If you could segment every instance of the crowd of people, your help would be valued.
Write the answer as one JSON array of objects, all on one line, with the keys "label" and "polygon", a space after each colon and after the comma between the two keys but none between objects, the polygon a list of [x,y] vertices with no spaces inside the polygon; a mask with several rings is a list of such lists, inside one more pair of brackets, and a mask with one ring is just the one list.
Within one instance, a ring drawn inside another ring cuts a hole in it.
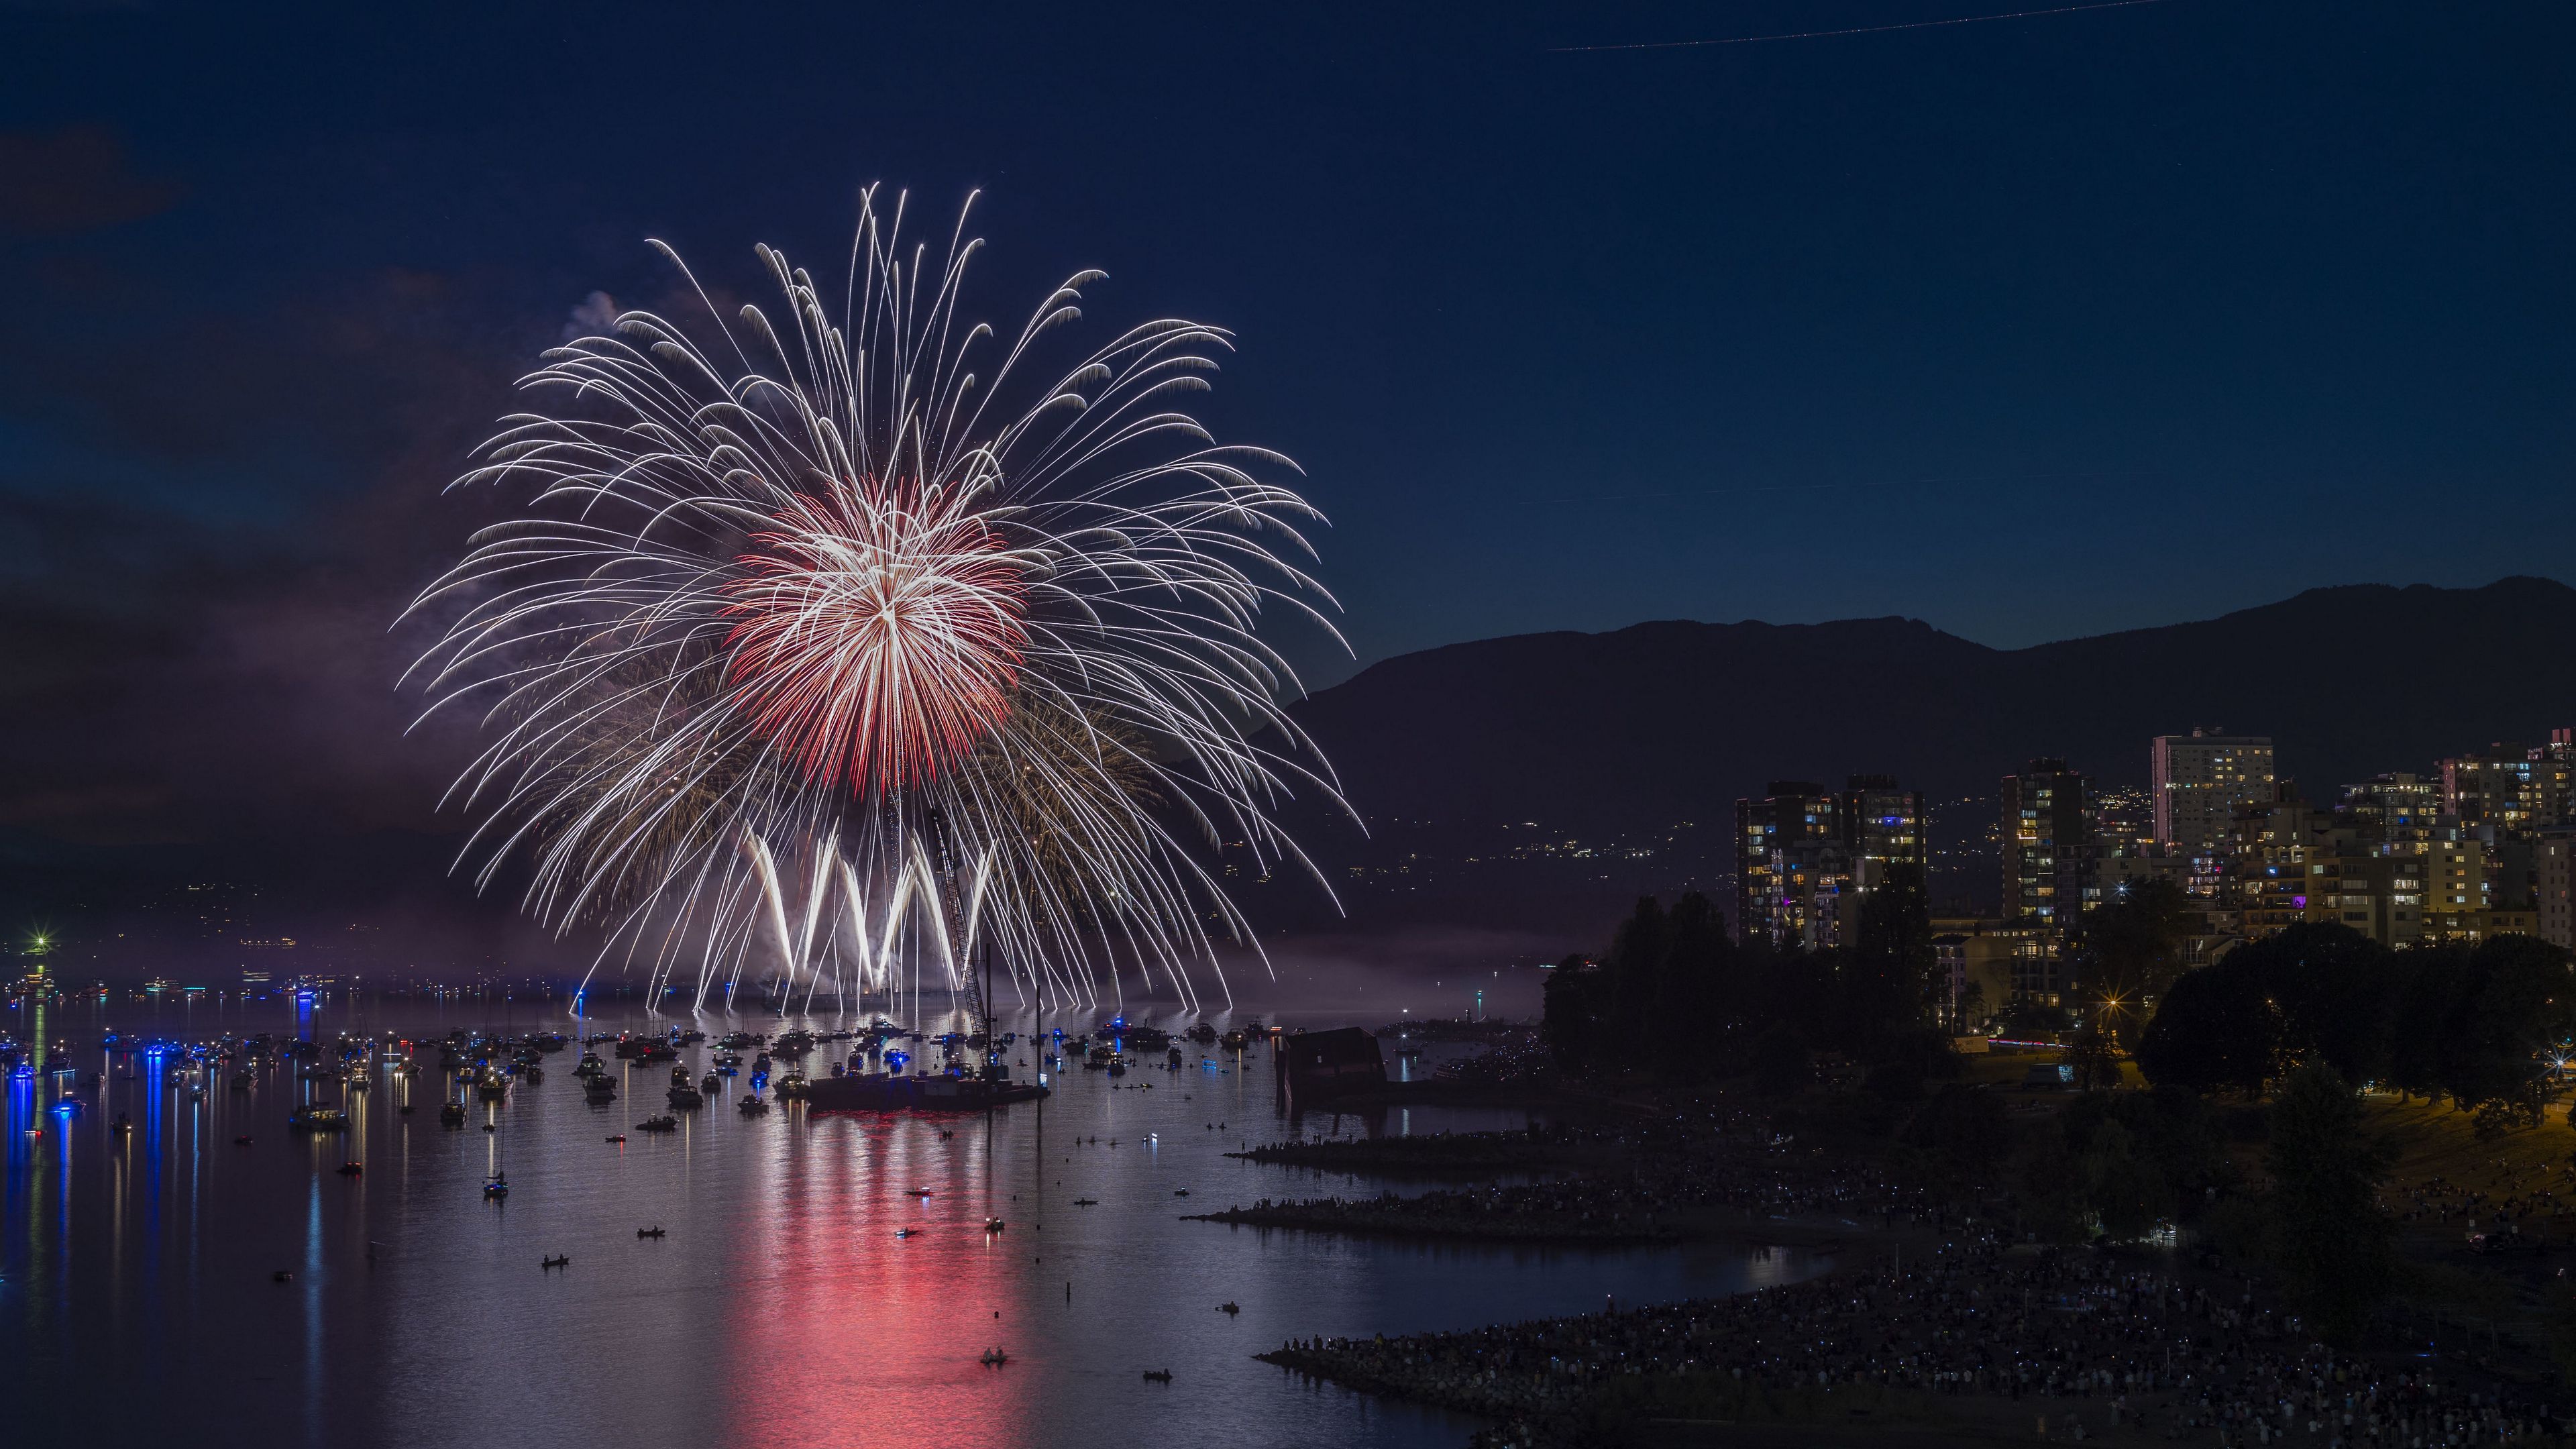
[{"label": "crowd of people", "polygon": [[2395,1371],[2325,1350],[2231,1282],[2196,1285],[2085,1251],[2017,1248],[1983,1237],[1906,1263],[1715,1299],[1405,1338],[1294,1340],[1263,1358],[1352,1388],[1444,1406],[1499,1421],[1476,1438],[1485,1449],[1577,1443],[1605,1431],[1605,1411],[1790,1424],[1838,1412],[1833,1399],[1910,1391],[1968,1431],[2053,1439],[2103,1437],[2107,1430],[2226,1447],[2293,1441],[2334,1449],[2388,1449],[2512,1441],[2564,1432],[2548,1405],[2437,1379],[2429,1369]]}]

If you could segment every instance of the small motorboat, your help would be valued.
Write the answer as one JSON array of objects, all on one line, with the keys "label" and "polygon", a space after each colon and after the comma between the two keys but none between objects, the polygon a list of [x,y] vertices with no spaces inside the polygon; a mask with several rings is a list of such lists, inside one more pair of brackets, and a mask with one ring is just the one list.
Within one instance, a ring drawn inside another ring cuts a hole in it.
[{"label": "small motorboat", "polygon": [[349,1160],[342,1163],[335,1171],[345,1177],[356,1177],[363,1174],[363,1166],[361,1162],[356,1160]]},{"label": "small motorboat", "polygon": [[294,1276],[291,1271],[284,1269],[273,1270],[272,1281],[281,1284],[291,1283]]},{"label": "small motorboat", "polygon": [[666,1230],[658,1225],[648,1228],[640,1228],[636,1230],[636,1236],[640,1239],[663,1239],[666,1235]]},{"label": "small motorboat", "polygon": [[1190,1194],[1190,1189],[1176,1189],[1173,1196],[1187,1198]]},{"label": "small motorboat", "polygon": [[569,1255],[558,1255],[550,1257],[541,1257],[541,1270],[550,1270],[568,1266],[569,1260]]},{"label": "small motorboat", "polygon": [[609,1144],[624,1144],[627,1139],[625,1134],[608,1134],[603,1140]]},{"label": "small motorboat", "polygon": [[349,1124],[345,1113],[338,1109],[314,1104],[294,1108],[289,1124],[291,1129],[309,1132],[333,1132],[346,1130]]},{"label": "small motorboat", "polygon": [[442,1105],[439,1115],[442,1125],[460,1128],[466,1120],[467,1110],[461,1101],[451,1100]]},{"label": "small motorboat", "polygon": [[638,1130],[650,1133],[662,1133],[675,1132],[679,1124],[676,1116],[662,1115],[647,1119],[637,1124]]},{"label": "small motorboat", "polygon": [[1238,1315],[1241,1311],[1238,1304],[1232,1301],[1228,1301],[1217,1306],[1217,1311],[1223,1312],[1229,1315]]},{"label": "small motorboat", "polygon": [[246,1134],[236,1136],[233,1140],[236,1146],[250,1146],[253,1142],[253,1137]]},{"label": "small motorboat", "polygon": [[987,1366],[999,1366],[1008,1362],[1009,1355],[1000,1347],[986,1349],[979,1359],[980,1363]]},{"label": "small motorboat", "polygon": [[912,1189],[909,1194],[919,1198],[928,1198],[935,1195],[934,1189]]},{"label": "small motorboat", "polygon": [[717,1074],[709,1072],[700,1084],[700,1089],[704,1094],[711,1095],[719,1091],[722,1084],[721,1079]]},{"label": "small motorboat", "polygon": [[671,1080],[674,1086],[687,1086],[692,1083],[693,1078],[688,1067],[684,1064],[675,1064],[671,1071]]},{"label": "small motorboat", "polygon": [[995,1234],[1006,1230],[1006,1223],[1000,1218],[991,1218],[985,1223],[984,1230],[989,1234]]},{"label": "small motorboat", "polygon": [[740,1102],[738,1109],[745,1116],[766,1115],[770,1109],[769,1103],[756,1094],[744,1097]]},{"label": "small motorboat", "polygon": [[113,1135],[128,1135],[134,1130],[129,1114],[120,1113],[110,1128]]},{"label": "small motorboat", "polygon": [[1085,1207],[1098,1205],[1098,1200],[1086,1198],[1078,1198],[1074,1201],[1074,1205],[1078,1207]]},{"label": "small motorboat", "polygon": [[400,1114],[407,1115],[412,1114],[415,1110],[415,1105],[409,1102],[405,1102],[399,1105],[398,1111]]},{"label": "small motorboat", "polygon": [[1172,1381],[1171,1371],[1167,1370],[1151,1370],[1143,1371],[1142,1378],[1146,1381],[1150,1381],[1168,1384]]},{"label": "small motorboat", "polygon": [[496,1173],[483,1186],[483,1196],[488,1200],[498,1200],[505,1199],[510,1190],[503,1175]]},{"label": "small motorboat", "polygon": [[905,1239],[915,1235],[922,1230],[911,1228],[901,1228],[896,1231],[895,1236],[899,1239]]}]

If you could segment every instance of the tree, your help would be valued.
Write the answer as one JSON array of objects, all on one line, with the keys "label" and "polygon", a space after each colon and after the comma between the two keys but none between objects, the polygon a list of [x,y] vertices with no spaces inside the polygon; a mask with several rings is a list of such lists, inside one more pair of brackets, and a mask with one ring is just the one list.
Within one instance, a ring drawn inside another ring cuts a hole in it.
[{"label": "tree", "polygon": [[2482,1127],[2535,1126],[2545,1099],[2546,1065],[2568,1034],[2576,989],[2569,976],[2566,952],[2530,936],[2508,935],[2489,939],[2460,960],[2449,1009],[2442,1021],[2436,1054],[2439,1086],[2463,1107],[2480,1112]]},{"label": "tree", "polygon": [[2285,1047],[2280,1011],[2269,995],[2261,957],[2238,960],[2254,948],[2248,946],[2231,953],[2214,964],[2185,974],[2174,983],[2139,1039],[2135,1054],[2143,1073],[2156,1085],[2177,1085],[2199,1093],[2233,1087],[2254,1098],[2279,1072]]},{"label": "tree", "polygon": [[2272,1108],[2268,1167],[2273,1183],[2271,1206],[2277,1258],[2294,1301],[2326,1342],[2345,1347],[2354,1342],[2374,1306],[2388,1293],[2395,1270],[2394,1227],[2379,1206],[2378,1190],[2395,1157],[2388,1145],[2364,1134],[2359,1099],[2350,1084],[2323,1061],[2312,1061],[2289,1074]]},{"label": "tree", "polygon": [[1860,903],[1852,948],[1844,954],[1843,971],[1846,1022],[1863,1047],[1874,1047],[1879,1040],[1919,1024],[1925,1017],[1935,960],[1928,899],[1921,870],[1910,863],[1894,865]]},{"label": "tree", "polygon": [[2070,1043],[2064,1059],[2074,1070],[2078,1089],[2086,1092],[2118,1085],[2120,1073],[2117,1054],[2110,1041],[2098,1027],[2088,1026]]},{"label": "tree", "polygon": [[1542,988],[1541,1038],[1561,1064],[1571,1068],[1587,1065],[1600,1034],[1597,967],[1578,953],[1564,958],[1549,974]]},{"label": "tree", "polygon": [[2072,971],[2079,992],[2102,1005],[2102,1018],[2116,1041],[2135,1034],[2139,1006],[2146,997],[2161,995],[2184,970],[2184,949],[2195,919],[2182,887],[2165,879],[2131,885],[2123,895],[2083,914],[2069,940]]},{"label": "tree", "polygon": [[2174,1214],[2174,1191],[2165,1176],[2142,1150],[2135,1136],[2117,1120],[2103,1122],[2078,1160],[2086,1204],[2105,1234],[2116,1241],[2132,1241],[2145,1235]]}]

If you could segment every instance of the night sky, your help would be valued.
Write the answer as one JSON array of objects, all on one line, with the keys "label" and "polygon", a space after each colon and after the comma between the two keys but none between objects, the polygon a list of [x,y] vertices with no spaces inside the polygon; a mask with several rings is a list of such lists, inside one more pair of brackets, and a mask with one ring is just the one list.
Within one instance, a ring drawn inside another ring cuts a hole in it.
[{"label": "night sky", "polygon": [[[1357,662],[1463,638],[1674,617],[1792,621],[1903,613],[1999,646],[2207,616],[2334,582],[2477,584],[2514,572],[2569,578],[2571,204],[2576,13],[2561,4],[2143,3],[1985,23],[1642,51],[1554,49],[1895,25],[2016,8],[1977,0],[1647,7],[911,7],[245,6],[0,5],[0,743],[0,827],[12,840],[157,841],[417,824],[455,760],[447,742],[403,743],[393,613],[482,514],[440,494],[526,367],[594,293],[660,306],[673,282],[643,238],[669,239],[707,276],[756,298],[755,241],[825,264],[845,249],[860,185],[905,187],[935,231],[980,187],[976,229],[991,241],[969,309],[1015,323],[1061,275],[1097,265],[1096,324],[1180,313],[1235,328],[1243,343],[1204,410],[1227,437],[1280,447],[1305,465]],[[1310,640],[1298,649],[1320,684],[1355,668]]]}]

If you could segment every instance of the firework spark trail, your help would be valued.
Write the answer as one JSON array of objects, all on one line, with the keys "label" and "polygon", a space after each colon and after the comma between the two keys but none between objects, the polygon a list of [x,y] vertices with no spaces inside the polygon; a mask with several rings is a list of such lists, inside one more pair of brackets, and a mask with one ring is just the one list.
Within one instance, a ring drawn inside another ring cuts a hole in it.
[{"label": "firework spark trail", "polygon": [[523,493],[522,515],[485,530],[412,608],[446,616],[444,634],[414,668],[435,711],[476,710],[490,738],[449,794],[475,821],[464,856],[485,888],[518,862],[527,910],[565,932],[587,921],[661,993],[695,962],[695,1000],[732,999],[748,966],[812,1001],[828,964],[835,992],[897,992],[899,954],[954,991],[983,951],[1024,996],[1062,1006],[1125,1000],[1129,980],[1200,1004],[1202,971],[1229,1000],[1216,942],[1250,936],[1242,915],[1174,829],[1241,847],[1254,875],[1314,867],[1273,819],[1291,798],[1340,799],[1329,767],[1278,705],[1301,686],[1258,629],[1277,605],[1331,630],[1332,601],[1305,566],[1316,510],[1268,475],[1297,472],[1279,453],[1220,442],[1175,402],[1205,388],[1231,335],[1181,318],[1140,323],[1055,371],[1042,362],[1047,334],[1079,320],[1085,271],[1049,293],[1012,339],[957,314],[973,240],[962,211],[943,260],[901,240],[903,199],[881,218],[873,188],[863,198],[838,319],[806,273],[768,246],[756,252],[786,302],[778,318],[745,306],[728,322],[678,254],[655,242],[714,320],[712,347],[652,312],[551,351],[521,385],[541,406],[507,418],[459,483]]}]

